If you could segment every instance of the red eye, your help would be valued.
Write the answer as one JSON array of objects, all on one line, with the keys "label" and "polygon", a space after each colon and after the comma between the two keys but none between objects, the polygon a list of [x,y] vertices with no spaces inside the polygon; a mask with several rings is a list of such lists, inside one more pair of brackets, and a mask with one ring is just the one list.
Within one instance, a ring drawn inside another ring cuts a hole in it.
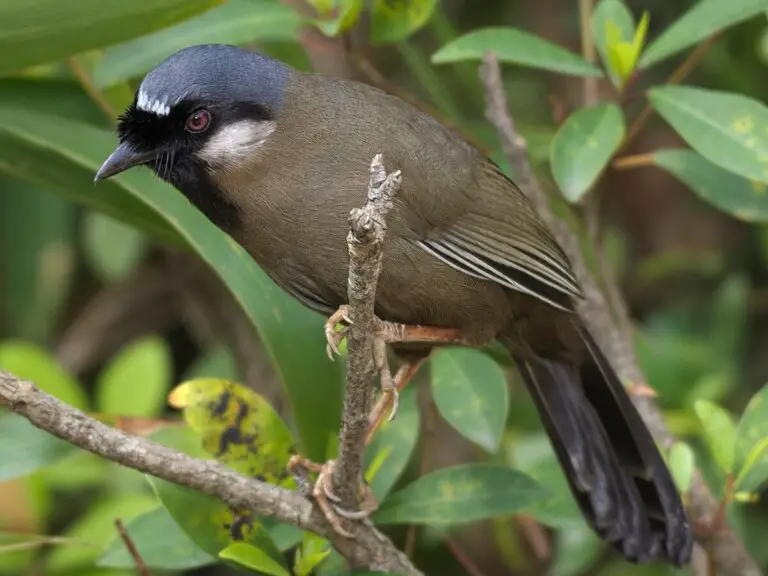
[{"label": "red eye", "polygon": [[201,132],[207,129],[211,120],[211,114],[206,110],[202,109],[192,113],[187,119],[185,125],[186,130],[195,133]]}]

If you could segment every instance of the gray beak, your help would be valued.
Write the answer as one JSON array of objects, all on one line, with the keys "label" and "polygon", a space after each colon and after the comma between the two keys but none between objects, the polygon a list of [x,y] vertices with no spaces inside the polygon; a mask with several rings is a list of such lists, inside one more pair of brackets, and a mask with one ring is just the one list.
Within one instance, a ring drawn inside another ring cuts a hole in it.
[{"label": "gray beak", "polygon": [[134,150],[131,146],[124,142],[117,147],[102,165],[96,174],[94,180],[96,182],[107,179],[133,167],[137,166],[152,160],[155,156],[154,152],[141,152]]}]

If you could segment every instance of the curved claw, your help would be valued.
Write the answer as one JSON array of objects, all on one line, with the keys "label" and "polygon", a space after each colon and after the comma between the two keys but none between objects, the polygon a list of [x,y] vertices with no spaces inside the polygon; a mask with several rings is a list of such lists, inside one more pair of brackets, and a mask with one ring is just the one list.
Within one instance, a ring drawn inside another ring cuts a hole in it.
[{"label": "curved claw", "polygon": [[342,321],[348,324],[352,324],[348,314],[348,307],[344,304],[326,321],[324,329],[327,343],[326,352],[329,358],[333,361],[334,355],[340,355],[339,345],[345,336],[347,331],[346,327],[337,329],[336,325]]},{"label": "curved claw", "polygon": [[389,393],[391,396],[391,401],[392,405],[390,411],[390,413],[387,419],[388,423],[393,421],[396,417],[399,407],[399,393],[397,389],[393,388]]}]

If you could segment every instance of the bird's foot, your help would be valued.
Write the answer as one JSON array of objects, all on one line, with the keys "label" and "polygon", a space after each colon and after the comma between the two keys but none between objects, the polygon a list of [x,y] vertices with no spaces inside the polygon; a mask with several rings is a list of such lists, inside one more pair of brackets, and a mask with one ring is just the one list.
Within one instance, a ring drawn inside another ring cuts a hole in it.
[{"label": "bird's foot", "polygon": [[334,354],[340,355],[339,346],[346,335],[349,327],[343,326],[336,326],[343,321],[347,324],[352,323],[348,316],[348,305],[343,305],[332,315],[331,315],[325,323],[325,334],[327,342],[326,351],[329,358],[333,360]]},{"label": "bird's foot", "polygon": [[[342,501],[333,491],[332,482],[335,460],[330,460],[323,464],[314,463],[300,455],[293,455],[287,465],[288,470],[296,479],[299,486],[307,496],[311,496],[318,505],[336,533],[347,538],[353,538],[353,535],[342,526],[342,519],[355,520],[364,520],[377,509],[378,503],[369,485],[363,481],[360,486],[360,493],[361,499],[360,510],[354,511],[346,510],[338,504]],[[308,475],[309,471],[317,474],[317,479],[310,490]]]}]

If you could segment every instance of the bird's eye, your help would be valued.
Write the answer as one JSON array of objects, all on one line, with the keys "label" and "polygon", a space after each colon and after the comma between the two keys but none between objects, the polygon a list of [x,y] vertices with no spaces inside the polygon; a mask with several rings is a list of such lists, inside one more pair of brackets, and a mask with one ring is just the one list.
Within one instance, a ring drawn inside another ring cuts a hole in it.
[{"label": "bird's eye", "polygon": [[185,123],[185,127],[187,131],[195,133],[202,132],[208,128],[211,120],[211,114],[205,108],[194,112],[188,117]]}]

